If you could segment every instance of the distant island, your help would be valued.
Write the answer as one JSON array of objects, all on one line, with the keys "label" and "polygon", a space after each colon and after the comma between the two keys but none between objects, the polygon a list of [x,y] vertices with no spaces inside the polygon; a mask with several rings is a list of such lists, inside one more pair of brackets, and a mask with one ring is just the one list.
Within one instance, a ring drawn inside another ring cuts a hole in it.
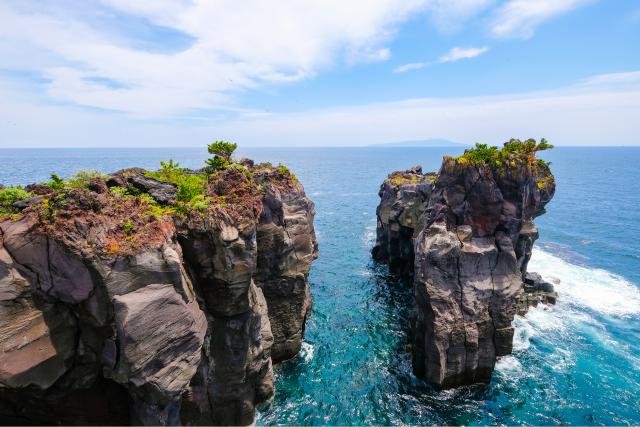
[{"label": "distant island", "polygon": [[470,145],[456,142],[450,140],[442,139],[426,139],[424,140],[412,140],[395,142],[378,144],[373,144],[370,146],[385,147],[449,147],[465,147]]}]

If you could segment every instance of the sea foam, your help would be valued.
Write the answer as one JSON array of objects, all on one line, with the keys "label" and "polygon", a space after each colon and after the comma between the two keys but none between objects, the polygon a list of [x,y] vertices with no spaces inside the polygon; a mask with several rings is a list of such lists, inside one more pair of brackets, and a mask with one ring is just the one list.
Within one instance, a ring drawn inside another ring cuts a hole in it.
[{"label": "sea foam", "polygon": [[534,249],[528,270],[540,273],[545,279],[551,281],[557,277],[561,282],[555,286],[561,300],[586,307],[598,312],[613,316],[622,317],[632,316],[640,314],[640,290],[637,286],[620,276],[605,270],[576,265],[571,263],[540,249]]}]

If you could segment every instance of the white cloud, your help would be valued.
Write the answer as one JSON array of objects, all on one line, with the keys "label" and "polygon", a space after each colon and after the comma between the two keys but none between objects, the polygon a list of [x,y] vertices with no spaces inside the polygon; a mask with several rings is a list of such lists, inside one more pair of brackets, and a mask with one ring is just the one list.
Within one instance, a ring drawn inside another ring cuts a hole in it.
[{"label": "white cloud", "polygon": [[552,18],[565,13],[594,1],[595,0],[510,0],[497,11],[491,29],[492,34],[499,37],[517,37],[526,39],[532,37],[537,26]]},{"label": "white cloud", "polygon": [[607,85],[615,85],[619,87],[622,84],[640,84],[640,71],[635,71],[631,72],[626,72],[603,74],[590,77],[586,79],[582,80],[581,84],[586,86]]},{"label": "white cloud", "polygon": [[413,70],[421,69],[425,67],[426,64],[421,62],[417,62],[419,63],[410,63],[399,66],[393,69],[393,73],[401,73]]},{"label": "white cloud", "polygon": [[[260,85],[287,82],[308,78],[342,60],[347,63],[384,61],[392,55],[386,45],[401,22],[426,7],[428,0],[369,0],[365,1],[319,0],[306,1],[286,0],[275,2],[256,0],[239,2],[232,0],[156,1],[148,0],[132,2],[120,0],[103,0],[104,4],[128,14],[133,14],[193,37],[194,43],[183,51],[166,53],[147,51],[125,44],[126,34],[116,38],[111,34],[100,31],[74,14],[64,15],[62,2],[56,11],[35,12],[4,3],[0,3],[0,40],[0,53],[12,53],[12,66],[16,68],[35,69],[52,81],[47,87],[49,95],[55,99],[82,105],[127,112],[145,116],[169,115],[191,109],[205,109],[226,107],[231,103],[234,91],[254,88]],[[118,83],[117,87],[106,86],[96,81],[95,77]],[[18,50],[9,46],[20,46],[20,50],[29,54],[16,55]]]},{"label": "white cloud", "polygon": [[425,98],[294,113],[247,114],[235,120],[205,118],[201,121],[179,122],[132,120],[121,114],[101,114],[71,107],[57,107],[38,103],[32,99],[27,99],[12,85],[7,86],[0,79],[0,136],[0,146],[40,146],[47,145],[85,146],[89,144],[99,146],[153,146],[204,145],[213,137],[233,140],[242,146],[269,145],[287,146],[362,145],[402,140],[422,139],[436,136],[462,142],[480,141],[495,144],[513,137],[546,137],[556,145],[638,145],[637,136],[640,132],[640,72],[597,76],[558,90],[487,97]]},{"label": "white cloud", "polygon": [[451,49],[448,53],[442,56],[437,61],[441,63],[452,62],[457,61],[463,59],[469,59],[477,57],[487,52],[490,49],[486,46],[476,48],[469,48],[455,47]]}]

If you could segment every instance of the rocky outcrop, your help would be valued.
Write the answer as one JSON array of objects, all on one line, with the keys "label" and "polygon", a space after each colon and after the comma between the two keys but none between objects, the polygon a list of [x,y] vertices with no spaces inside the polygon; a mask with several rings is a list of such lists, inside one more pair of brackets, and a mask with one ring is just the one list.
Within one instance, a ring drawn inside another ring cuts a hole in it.
[{"label": "rocky outcrop", "polygon": [[258,255],[256,271],[254,277],[258,286],[262,289],[269,308],[269,315],[274,341],[271,353],[274,362],[289,359],[297,355],[301,348],[306,319],[311,309],[311,297],[308,282],[308,274],[313,260],[317,255],[317,242],[313,226],[314,204],[306,195],[300,183],[295,180],[283,186],[281,180],[277,179],[275,170],[266,170],[254,177],[264,187],[263,208],[257,228]]},{"label": "rocky outcrop", "polygon": [[423,174],[421,166],[417,166],[408,170],[391,173],[381,186],[379,192],[381,200],[376,212],[377,216],[376,243],[372,250],[372,254],[375,260],[388,264],[390,271],[401,275],[406,278],[413,277],[415,255],[414,250],[414,241],[424,226],[424,214],[430,195],[435,173]]},{"label": "rocky outcrop", "polygon": [[118,172],[106,180],[93,179],[82,188],[67,187],[47,193],[35,202],[14,208],[19,211],[0,220],[0,418],[8,423],[64,424],[245,425],[253,422],[255,406],[274,395],[272,348],[291,358],[298,349],[310,300],[306,274],[317,250],[313,228],[313,205],[292,173],[259,164],[248,169],[230,168],[203,179],[207,204],[178,205],[178,186],[155,179],[137,168]]},{"label": "rocky outcrop", "polygon": [[[458,158],[446,157],[431,189],[424,215],[424,226],[415,240],[414,307],[412,319],[412,337],[413,367],[415,374],[437,388],[449,388],[472,383],[490,381],[497,357],[511,353],[513,334],[512,321],[516,312],[524,313],[529,300],[553,302],[553,290],[526,272],[533,244],[538,235],[531,219],[541,214],[555,192],[555,182],[547,164],[535,159],[535,149],[518,141],[511,141],[500,151],[490,151],[485,160],[474,150]],[[550,298],[542,298],[542,291]]]}]

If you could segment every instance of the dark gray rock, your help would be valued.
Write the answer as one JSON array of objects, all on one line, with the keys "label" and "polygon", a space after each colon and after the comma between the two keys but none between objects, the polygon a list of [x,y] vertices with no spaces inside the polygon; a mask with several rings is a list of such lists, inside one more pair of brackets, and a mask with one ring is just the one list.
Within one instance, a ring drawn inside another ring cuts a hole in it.
[{"label": "dark gray rock", "polygon": [[413,277],[415,255],[414,251],[415,239],[424,226],[424,211],[429,200],[432,184],[436,174],[430,173],[423,176],[421,166],[417,166],[405,171],[391,173],[380,187],[379,194],[381,200],[376,211],[377,216],[376,243],[372,250],[372,254],[375,260],[388,264],[390,271],[397,273],[408,279]]},{"label": "dark gray rock", "polygon": [[257,285],[262,289],[268,305],[268,310],[274,342],[271,352],[274,363],[295,357],[301,349],[306,319],[311,309],[311,298],[308,281],[308,274],[313,260],[317,255],[317,242],[313,226],[314,210],[313,202],[307,198],[303,188],[299,183],[291,187],[282,188],[274,184],[266,177],[258,175],[254,178],[264,186],[263,209],[257,228],[257,240],[258,248],[257,267],[254,276]]},{"label": "dark gray rock", "polygon": [[141,174],[139,175],[133,175],[127,178],[127,183],[140,191],[148,194],[158,202],[164,204],[174,202],[177,194],[177,186],[172,183],[162,182],[147,176]]},{"label": "dark gray rock", "polygon": [[49,186],[45,184],[39,183],[33,183],[33,184],[26,185],[24,189],[29,192],[36,195],[47,195],[53,193],[55,190]]},{"label": "dark gray rock", "polygon": [[[547,168],[532,170],[526,166],[501,169],[493,165],[465,163],[446,157],[433,187],[426,211],[425,226],[416,241],[415,303],[413,326],[413,365],[416,374],[437,388],[448,388],[466,384],[489,381],[497,358],[512,351],[513,329],[511,325],[519,297],[523,291],[523,275],[537,230],[527,228],[532,226],[531,219],[544,211],[543,207],[552,197],[554,189],[553,179]],[[537,184],[545,181],[546,188]]]},{"label": "dark gray rock", "polygon": [[12,206],[16,209],[21,210],[26,209],[27,207],[41,203],[44,197],[44,196],[39,195],[41,196],[34,196],[27,199],[14,202]]},{"label": "dark gray rock", "polygon": [[377,239],[373,252],[374,258],[389,264],[390,270],[409,277],[413,274],[414,292],[414,308],[412,316],[412,339],[413,367],[415,374],[437,388],[449,388],[477,382],[489,382],[497,357],[511,353],[514,332],[511,323],[516,313],[524,314],[529,306],[539,302],[554,303],[557,296],[539,276],[527,274],[527,267],[538,232],[531,220],[544,212],[544,206],[553,196],[555,183],[548,169],[539,165],[500,169],[494,166],[461,162],[446,157],[437,176],[430,175],[421,183],[421,169],[417,168],[390,174],[381,187],[378,214]]}]

